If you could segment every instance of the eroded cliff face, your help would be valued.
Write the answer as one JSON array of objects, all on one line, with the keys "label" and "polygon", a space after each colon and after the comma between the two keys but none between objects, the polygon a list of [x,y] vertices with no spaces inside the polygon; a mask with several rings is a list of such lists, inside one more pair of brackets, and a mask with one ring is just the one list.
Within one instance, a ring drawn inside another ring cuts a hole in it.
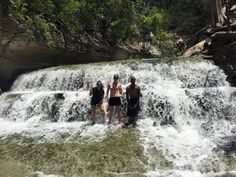
[{"label": "eroded cliff face", "polygon": [[225,72],[228,76],[228,79],[230,83],[234,86],[236,86],[236,31],[226,32],[227,31],[223,31],[215,33],[211,37],[211,43],[207,48],[207,54],[211,56],[215,63],[216,64],[220,66]]},{"label": "eroded cliff face", "polygon": [[220,66],[225,72],[226,73],[228,77],[228,81],[230,82],[232,86],[236,86],[236,25],[232,25],[232,31],[227,32],[224,28],[220,29],[220,31],[213,32],[209,37],[206,37],[206,39],[202,41],[185,51],[186,52],[182,55],[185,57],[189,57],[197,55],[201,55],[206,58],[214,61],[216,65]]},{"label": "eroded cliff face", "polygon": [[[167,51],[166,48],[161,49],[148,43],[144,43],[122,44],[109,45],[107,41],[99,38],[99,36],[93,37],[85,32],[78,34],[62,25],[58,25],[57,28],[54,27],[43,33],[39,32],[37,28],[33,30],[31,28],[21,24],[13,18],[9,17],[0,17],[0,87],[5,90],[9,89],[12,82],[18,75],[26,72],[52,66],[72,64],[76,64],[105,61],[125,60],[131,57],[159,57],[163,56],[162,50]],[[171,41],[165,43],[168,47],[173,48],[174,43]],[[44,39],[46,35],[48,39]]]},{"label": "eroded cliff face", "polygon": [[63,31],[63,33],[57,37],[60,38],[62,34],[64,39],[59,39],[57,44],[54,39],[55,44],[50,46],[43,42],[37,41],[37,38],[29,37],[27,29],[23,27],[16,21],[12,18],[7,18],[0,18],[0,86],[4,89],[8,89],[12,81],[20,74],[25,72],[47,67],[60,65],[82,63],[94,62],[101,61],[116,60],[127,59],[130,54],[134,54],[138,52],[135,48],[127,48],[118,46],[112,47],[108,47],[100,41],[92,38],[88,35],[84,34],[69,34],[69,32]]}]

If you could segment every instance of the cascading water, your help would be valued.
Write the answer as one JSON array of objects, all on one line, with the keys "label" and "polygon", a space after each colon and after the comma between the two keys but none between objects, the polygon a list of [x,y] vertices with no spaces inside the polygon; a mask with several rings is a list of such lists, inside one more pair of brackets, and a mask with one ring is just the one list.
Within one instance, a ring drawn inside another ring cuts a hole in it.
[{"label": "cascading water", "polygon": [[[140,142],[144,148],[144,152],[147,159],[145,166],[146,176],[157,177],[214,177],[224,175],[225,171],[230,170],[223,161],[221,155],[222,151],[218,150],[219,146],[224,145],[226,137],[234,136],[236,125],[234,120],[236,113],[236,89],[229,86],[229,84],[226,80],[226,75],[218,67],[207,61],[175,61],[167,63],[162,62],[158,63],[147,62],[132,62],[123,64],[119,63],[114,64],[78,65],[51,68],[37,71],[20,76],[14,83],[10,92],[6,93],[0,97],[0,137],[3,139],[12,134],[16,133],[34,137],[41,136],[41,140],[58,141],[59,136],[66,133],[71,136],[68,137],[79,136],[85,140],[97,140],[105,137],[108,129],[104,124],[97,124],[92,127],[86,127],[85,122],[90,119],[90,99],[88,95],[89,88],[95,84],[100,79],[105,85],[112,80],[113,74],[119,74],[121,82],[124,88],[128,85],[130,76],[133,75],[137,78],[137,83],[141,86],[142,93],[140,118],[137,129],[139,130],[140,138]],[[162,153],[169,164],[165,166],[155,154],[157,151]],[[122,103],[125,105],[125,98]]]}]

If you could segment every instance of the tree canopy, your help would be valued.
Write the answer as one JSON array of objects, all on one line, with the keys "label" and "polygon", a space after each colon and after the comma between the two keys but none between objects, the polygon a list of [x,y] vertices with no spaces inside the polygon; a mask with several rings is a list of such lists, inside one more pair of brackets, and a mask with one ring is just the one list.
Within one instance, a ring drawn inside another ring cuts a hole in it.
[{"label": "tree canopy", "polygon": [[58,24],[62,24],[77,33],[85,32],[92,36],[96,36],[107,41],[111,46],[118,42],[135,41],[139,41],[143,42],[150,41],[163,41],[171,37],[170,31],[179,33],[188,34],[194,33],[209,21],[209,12],[208,8],[209,4],[209,0],[158,0],[160,1],[152,0],[5,0],[0,2],[1,16],[12,16],[27,28],[35,35],[40,31],[40,32],[44,41],[50,36],[48,30],[58,30]]}]

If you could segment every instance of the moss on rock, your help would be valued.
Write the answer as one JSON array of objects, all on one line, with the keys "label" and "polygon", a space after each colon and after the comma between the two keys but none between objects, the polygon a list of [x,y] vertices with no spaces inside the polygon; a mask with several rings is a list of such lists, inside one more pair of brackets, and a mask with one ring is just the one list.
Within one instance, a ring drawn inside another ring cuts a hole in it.
[{"label": "moss on rock", "polygon": [[[29,172],[35,172],[40,171],[46,174],[53,174],[62,175],[67,177],[72,176],[80,176],[84,177],[95,176],[101,177],[108,176],[115,176],[119,173],[119,176],[143,176],[144,170],[144,164],[145,158],[143,154],[143,148],[139,143],[139,139],[137,130],[122,130],[124,129],[111,132],[105,139],[99,142],[71,143],[41,143],[43,144],[34,143],[32,139],[17,135],[14,136],[9,139],[2,140],[0,147],[0,158],[3,164],[2,168],[6,168],[3,166],[10,166],[6,161],[10,163],[14,162],[21,164],[25,164],[24,167]],[[19,140],[14,142],[17,138]]]},{"label": "moss on rock", "polygon": [[12,160],[10,161],[4,160],[6,161],[0,160],[0,177],[26,177],[30,175],[28,174],[26,169],[21,165],[23,164],[16,163],[18,162]]},{"label": "moss on rock", "polygon": [[148,151],[150,157],[152,157],[149,160],[149,167],[153,170],[157,169],[168,170],[173,169],[173,163],[165,158],[164,154],[159,150],[155,147],[153,147],[148,149],[149,153]]}]

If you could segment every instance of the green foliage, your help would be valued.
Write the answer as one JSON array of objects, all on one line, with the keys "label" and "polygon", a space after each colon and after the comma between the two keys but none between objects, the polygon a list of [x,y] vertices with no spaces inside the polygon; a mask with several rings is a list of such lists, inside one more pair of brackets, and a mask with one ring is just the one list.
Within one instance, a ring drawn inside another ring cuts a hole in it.
[{"label": "green foliage", "polygon": [[[148,34],[152,33],[157,40],[164,40],[166,37],[166,19],[167,17],[163,11],[158,8],[152,9],[148,6],[143,6],[144,0],[108,0],[104,1],[100,0],[95,1],[93,0],[12,0],[8,1],[0,2],[0,8],[4,14],[11,14],[29,29],[36,30],[38,26],[40,31],[43,33],[43,38],[50,38],[51,24],[58,24],[58,22],[65,24],[68,28],[73,30],[78,33],[85,32],[93,36],[100,36],[111,45],[113,45],[119,42],[146,40]],[[39,22],[34,21],[39,19]]]},{"label": "green foliage", "polygon": [[0,4],[0,14],[3,15],[7,15],[9,13],[10,1],[11,0],[3,0],[5,1],[1,1]]},{"label": "green foliage", "polygon": [[[143,26],[141,33],[143,35],[140,35],[144,38],[144,42],[145,41],[149,39],[150,41],[150,33],[151,33],[155,36],[156,40],[158,40],[162,41],[167,39],[168,38],[168,34],[166,31],[166,21],[167,17],[166,15],[163,11],[156,9],[151,9],[153,10],[149,10],[146,14],[142,14],[139,16],[140,26]],[[148,37],[147,35],[148,33]]]},{"label": "green foliage", "polygon": [[115,41],[124,41],[128,40],[134,36],[133,33],[137,30],[136,23],[136,11],[134,2],[127,0],[116,0],[100,1],[96,1],[96,2],[88,0],[84,2],[81,2],[80,6],[77,10],[77,14],[78,22],[80,23],[83,30],[90,34],[100,34],[104,40],[105,39]]},{"label": "green foliage", "polygon": [[44,42],[45,43],[49,46],[55,46],[53,47],[62,46],[64,41],[63,36],[60,31],[58,31],[54,23],[48,22],[43,18],[39,15],[35,15],[33,19],[34,25],[36,27],[34,31],[34,36],[37,36],[37,40],[40,42]]},{"label": "green foliage", "polygon": [[168,26],[170,29],[174,29],[176,32],[184,34],[190,35],[196,32],[209,24],[210,24],[210,19],[209,0],[183,0],[179,1],[175,1],[170,5],[168,9],[168,13],[170,17],[168,22]]},{"label": "green foliage", "polygon": [[27,9],[29,14],[33,14],[38,13],[36,14],[43,13],[49,13],[47,14],[53,13],[53,11],[55,7],[53,1],[51,0],[24,0],[24,3],[27,4]]},{"label": "green foliage", "polygon": [[164,49],[168,48],[165,53],[173,53],[173,45],[165,46],[167,42],[174,37],[169,31],[184,35],[192,35],[207,25],[209,20],[209,12],[208,8],[209,4],[209,0],[157,0],[95,0],[9,0],[5,0],[0,2],[1,16],[12,16],[20,22],[25,28],[30,36],[40,42],[44,42],[50,46],[62,46],[68,31],[75,36],[86,33],[95,38],[101,39],[110,46],[114,46],[118,43],[133,42],[138,42],[151,43]]},{"label": "green foliage", "polygon": [[76,12],[76,11],[83,3],[84,2],[79,2],[71,0],[58,0],[60,1],[55,1],[54,3],[56,7],[56,9],[54,13],[56,16],[57,20],[60,20],[64,22],[73,28],[77,28],[80,29],[80,24],[77,19]]}]

